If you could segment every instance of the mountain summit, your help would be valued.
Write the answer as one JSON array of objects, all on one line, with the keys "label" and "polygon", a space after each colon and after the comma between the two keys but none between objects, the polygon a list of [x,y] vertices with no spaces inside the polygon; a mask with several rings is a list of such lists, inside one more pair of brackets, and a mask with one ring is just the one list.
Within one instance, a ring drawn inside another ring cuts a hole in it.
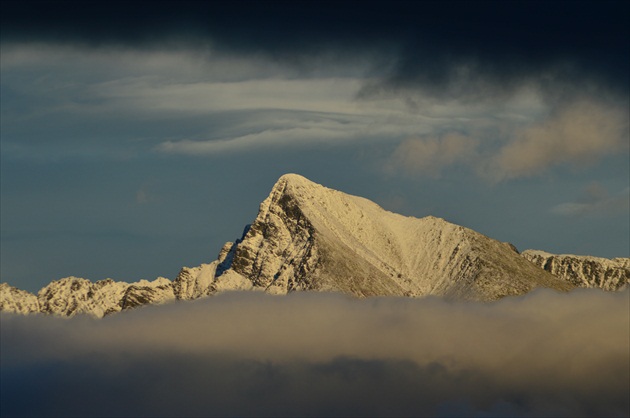
[{"label": "mountain summit", "polygon": [[525,293],[536,287],[546,287],[568,291],[572,285],[542,270],[523,258],[508,244],[497,241],[471,230],[431,216],[419,219],[389,212],[369,200],[327,188],[296,174],[288,174],[281,177],[261,206],[257,217],[242,239],[233,244],[217,268],[215,281],[220,284],[227,273],[226,280],[280,294],[298,290],[338,291],[362,297],[383,295],[414,296],[436,295],[484,301]]},{"label": "mountain summit", "polygon": [[193,268],[184,267],[174,281],[162,278],[152,282],[143,281],[130,284],[108,280],[92,283],[84,279],[68,278],[55,281],[44,288],[36,296],[4,284],[0,288],[0,310],[19,312],[42,312],[69,315],[81,312],[101,316],[142,305],[177,299],[195,299],[228,290],[257,290],[275,294],[284,294],[295,291],[337,291],[361,297],[378,296],[405,296],[418,297],[432,295],[465,300],[492,301],[506,296],[524,294],[539,286],[566,292],[576,286],[605,288],[611,291],[623,286],[630,280],[630,260],[613,260],[559,256],[538,252],[527,251],[522,255],[510,244],[497,241],[467,228],[430,216],[423,218],[407,217],[387,211],[369,200],[324,187],[296,174],[286,174],[277,181],[268,197],[261,203],[257,217],[238,241],[225,243],[216,261]]}]

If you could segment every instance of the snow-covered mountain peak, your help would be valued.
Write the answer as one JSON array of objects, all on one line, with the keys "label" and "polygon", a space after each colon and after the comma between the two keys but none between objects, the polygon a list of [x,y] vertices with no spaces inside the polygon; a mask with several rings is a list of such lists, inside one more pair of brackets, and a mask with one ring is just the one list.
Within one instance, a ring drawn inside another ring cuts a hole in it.
[{"label": "snow-covered mountain peak", "polygon": [[271,293],[285,293],[296,290],[336,290],[360,296],[383,295],[404,295],[419,296],[433,294],[484,300],[495,299],[506,295],[523,293],[537,286],[567,289],[571,286],[534,267],[506,245],[465,228],[432,216],[420,219],[388,212],[370,200],[327,188],[297,175],[292,174],[281,177],[261,206],[256,219],[242,239],[231,247],[230,255],[217,271],[219,278],[228,271]]},{"label": "snow-covered mountain peak", "polygon": [[288,184],[295,185],[301,185],[304,187],[310,187],[323,188],[324,186],[314,182],[301,175],[294,173],[286,173],[279,178],[274,186],[274,188],[280,185],[283,187]]},{"label": "snow-covered mountain peak", "polygon": [[4,284],[0,284],[0,310],[19,313],[40,312],[68,316],[85,313],[98,317],[143,305],[198,298],[229,290],[255,290],[278,294],[302,290],[336,291],[358,296],[416,296],[437,295],[455,298],[487,301],[526,293],[537,287],[546,287],[564,291],[580,286],[615,290],[630,281],[630,259],[607,260],[594,257],[558,256],[540,251],[527,251],[520,255],[514,246],[493,239],[435,216],[417,218],[389,212],[370,200],[325,187],[296,174],[285,174],[275,183],[252,224],[247,226],[239,239],[225,244],[214,261],[195,267],[183,267],[174,282],[162,277],[152,281],[142,280],[133,283],[119,282],[109,279],[94,282],[74,276],[54,281],[34,295]]}]

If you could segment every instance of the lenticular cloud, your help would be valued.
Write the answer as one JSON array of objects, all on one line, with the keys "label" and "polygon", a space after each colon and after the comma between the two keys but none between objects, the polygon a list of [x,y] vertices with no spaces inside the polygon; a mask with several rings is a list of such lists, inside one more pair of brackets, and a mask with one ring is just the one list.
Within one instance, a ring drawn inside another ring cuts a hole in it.
[{"label": "lenticular cloud", "polygon": [[566,294],[545,290],[488,304],[446,301],[441,299],[373,298],[358,300],[335,294],[303,293],[280,297],[254,293],[230,293],[195,301],[143,308],[98,320],[86,318],[63,319],[43,316],[24,317],[2,314],[2,415],[161,416],[268,415],[305,416],[374,415],[441,416],[627,416],[629,409],[629,292],[610,293],[594,290],[579,290]]}]

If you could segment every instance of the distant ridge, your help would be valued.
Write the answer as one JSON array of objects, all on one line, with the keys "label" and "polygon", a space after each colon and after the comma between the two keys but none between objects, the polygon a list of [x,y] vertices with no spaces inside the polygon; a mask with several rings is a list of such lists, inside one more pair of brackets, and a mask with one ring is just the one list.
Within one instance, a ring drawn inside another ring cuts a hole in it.
[{"label": "distant ridge", "polygon": [[522,256],[543,269],[579,287],[598,288],[611,291],[619,290],[627,285],[630,281],[630,258],[618,258],[608,259],[599,257],[571,255],[567,254],[557,255],[538,250],[527,250],[522,253]]},{"label": "distant ridge", "polygon": [[[381,296],[403,296],[418,297],[434,295],[463,300],[492,301],[508,296],[524,294],[540,286],[566,292],[577,286],[617,290],[630,281],[630,259],[605,259],[584,256],[581,265],[591,267],[579,269],[575,260],[529,249],[520,255],[512,245],[495,240],[469,229],[432,216],[421,218],[407,217],[387,211],[369,200],[324,187],[296,174],[286,174],[277,181],[268,197],[261,203],[257,217],[240,239],[225,244],[216,261],[193,268],[184,267],[173,282],[163,277],[151,282],[145,280],[134,283],[116,282],[110,279],[96,282],[74,277],[54,281],[34,295],[3,283],[0,287],[0,311],[21,313],[49,313],[66,316],[82,313],[99,317],[143,305],[198,298],[229,290],[254,290],[283,295],[295,291],[336,291],[360,297]],[[581,271],[577,276],[567,272]]]}]

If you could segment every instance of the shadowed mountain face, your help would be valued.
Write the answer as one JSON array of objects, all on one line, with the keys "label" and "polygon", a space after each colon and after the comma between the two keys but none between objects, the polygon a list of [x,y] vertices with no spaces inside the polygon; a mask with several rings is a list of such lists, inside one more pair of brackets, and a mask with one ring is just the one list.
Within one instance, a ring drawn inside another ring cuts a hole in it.
[{"label": "shadowed mountain face", "polygon": [[492,301],[506,296],[524,294],[539,286],[566,292],[577,286],[616,289],[624,285],[630,276],[630,261],[616,260],[615,285],[588,275],[603,271],[612,260],[589,258],[589,269],[581,270],[580,280],[567,276],[564,268],[547,268],[528,250],[521,256],[511,244],[497,241],[471,230],[431,216],[419,219],[388,212],[369,200],[326,188],[294,173],[280,177],[267,198],[261,203],[258,215],[239,240],[225,244],[216,261],[191,268],[185,267],[173,282],[163,278],[151,282],[123,283],[110,280],[92,283],[84,279],[68,278],[53,282],[35,295],[1,284],[0,309],[13,312],[43,312],[64,315],[87,313],[98,317],[145,304],[161,303],[177,299],[195,299],[228,290],[257,290],[275,294],[284,294],[295,291],[336,291],[361,297],[394,295],[418,297],[432,295],[465,300]]}]

